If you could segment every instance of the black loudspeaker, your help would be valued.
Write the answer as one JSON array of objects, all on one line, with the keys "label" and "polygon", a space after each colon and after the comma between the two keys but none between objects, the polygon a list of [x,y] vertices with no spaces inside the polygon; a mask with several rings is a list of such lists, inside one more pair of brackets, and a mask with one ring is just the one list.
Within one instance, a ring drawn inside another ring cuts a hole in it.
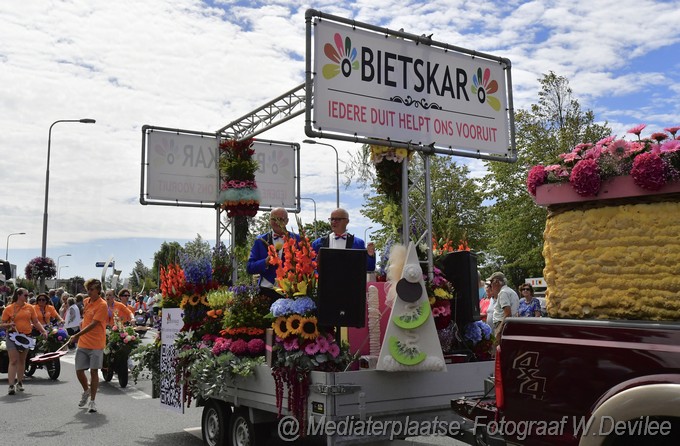
[{"label": "black loudspeaker", "polygon": [[446,278],[453,284],[455,300],[452,302],[451,309],[454,314],[455,321],[460,331],[464,330],[465,326],[469,323],[480,319],[479,296],[478,288],[479,287],[476,254],[470,251],[458,251],[448,254],[443,261],[443,272]]},{"label": "black loudspeaker", "polygon": [[8,261],[4,260],[0,260],[0,273],[2,273],[4,277],[5,282],[6,281],[12,278],[12,274],[11,265]]},{"label": "black loudspeaker", "polygon": [[321,248],[317,257],[318,283],[318,325],[341,327],[354,327],[361,328],[365,327],[366,313],[366,259],[367,253],[365,249],[343,249]]}]

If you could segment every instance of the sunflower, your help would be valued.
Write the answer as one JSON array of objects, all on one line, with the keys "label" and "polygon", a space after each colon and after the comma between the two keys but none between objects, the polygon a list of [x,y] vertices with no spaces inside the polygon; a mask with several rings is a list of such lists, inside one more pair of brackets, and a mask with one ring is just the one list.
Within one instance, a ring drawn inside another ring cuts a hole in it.
[{"label": "sunflower", "polygon": [[210,305],[207,299],[207,295],[201,295],[200,298],[200,303],[206,306],[210,306]]},{"label": "sunflower", "polygon": [[294,314],[287,318],[286,324],[289,334],[293,335],[297,335],[301,333],[302,325],[302,318],[299,314]]},{"label": "sunflower", "polygon": [[273,322],[272,327],[276,335],[280,338],[284,339],[289,335],[287,326],[286,317],[284,316],[280,316]]},{"label": "sunflower", "polygon": [[316,339],[319,335],[317,324],[317,319],[314,315],[310,317],[303,317],[300,322],[301,328],[300,335],[303,339],[312,340]]},{"label": "sunflower", "polygon": [[187,305],[189,297],[185,295],[184,295],[180,303],[180,308],[185,309],[183,308]]},{"label": "sunflower", "polygon": [[200,302],[201,296],[198,295],[198,294],[193,294],[188,300],[188,302],[191,306],[195,306]]}]

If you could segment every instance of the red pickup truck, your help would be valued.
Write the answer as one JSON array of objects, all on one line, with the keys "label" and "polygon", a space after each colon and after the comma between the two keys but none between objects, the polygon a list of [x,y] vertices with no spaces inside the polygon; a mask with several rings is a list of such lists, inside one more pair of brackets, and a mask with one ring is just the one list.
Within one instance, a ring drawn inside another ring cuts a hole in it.
[{"label": "red pickup truck", "polygon": [[497,353],[494,379],[495,400],[458,400],[451,402],[454,410],[466,419],[467,435],[464,440],[472,444],[566,445],[636,445],[680,445],[680,323],[672,322],[565,320],[545,318],[509,318],[503,329],[502,340]]}]

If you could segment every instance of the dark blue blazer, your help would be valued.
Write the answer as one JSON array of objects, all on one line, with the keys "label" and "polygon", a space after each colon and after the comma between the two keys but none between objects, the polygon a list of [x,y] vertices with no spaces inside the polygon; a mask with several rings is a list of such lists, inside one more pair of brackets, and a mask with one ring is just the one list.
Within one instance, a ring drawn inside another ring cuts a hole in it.
[{"label": "dark blue blazer", "polygon": [[[350,249],[367,249],[363,240],[351,234],[347,234],[346,244],[345,248]],[[329,237],[335,235],[330,234],[323,237],[321,237],[312,242],[312,247],[318,255],[318,253],[320,248],[325,247],[329,247]],[[367,254],[366,259],[367,259],[366,266],[368,271],[375,271],[376,261],[375,256],[371,256]]]},{"label": "dark blue blazer", "polygon": [[[252,247],[249,259],[247,263],[247,272],[250,274],[261,274],[258,283],[259,286],[263,277],[273,284],[275,284],[276,276],[276,267],[265,262],[268,255],[268,247],[273,244],[271,231],[257,237]],[[288,236],[294,238],[298,243],[300,240],[300,236],[291,232],[288,232]]]}]

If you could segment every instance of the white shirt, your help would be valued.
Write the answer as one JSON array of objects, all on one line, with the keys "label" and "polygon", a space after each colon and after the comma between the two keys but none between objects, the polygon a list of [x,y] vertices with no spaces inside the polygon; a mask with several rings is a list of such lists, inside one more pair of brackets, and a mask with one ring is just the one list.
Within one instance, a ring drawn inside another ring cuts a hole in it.
[{"label": "white shirt", "polygon": [[66,313],[64,328],[75,328],[80,326],[81,320],[81,315],[78,306],[74,304],[69,307]]},{"label": "white shirt", "polygon": [[345,249],[347,241],[345,237],[344,239],[341,237],[336,239],[336,235],[335,233],[331,233],[330,235],[329,233],[329,248],[338,249]]},{"label": "white shirt", "polygon": [[504,308],[509,306],[511,310],[510,312],[510,316],[515,316],[518,314],[519,304],[519,298],[517,294],[513,289],[504,284],[498,294],[494,308],[493,315],[493,322],[495,323],[500,322],[505,320],[505,315],[503,309]]}]

